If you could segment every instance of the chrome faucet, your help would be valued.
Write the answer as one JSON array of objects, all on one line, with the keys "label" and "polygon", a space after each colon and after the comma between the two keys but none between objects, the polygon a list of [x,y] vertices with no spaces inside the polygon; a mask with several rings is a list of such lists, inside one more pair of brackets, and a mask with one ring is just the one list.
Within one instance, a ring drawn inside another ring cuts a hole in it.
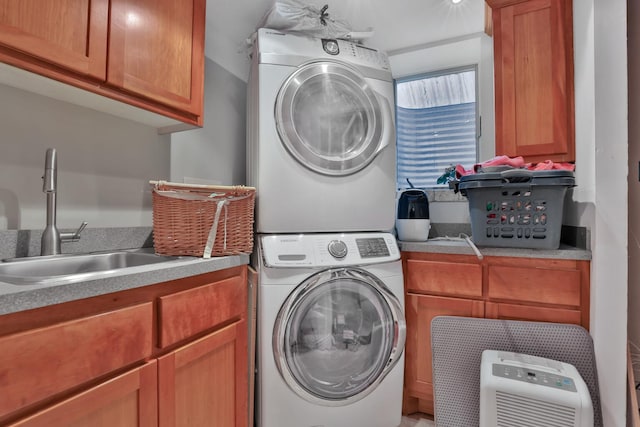
[{"label": "chrome faucet", "polygon": [[45,162],[45,170],[43,178],[43,191],[47,197],[46,226],[41,239],[41,255],[56,255],[61,253],[61,242],[67,242],[78,241],[81,233],[87,225],[87,222],[83,222],[76,232],[59,232],[56,226],[56,204],[57,182],[57,154],[55,149],[49,148],[46,153]]}]

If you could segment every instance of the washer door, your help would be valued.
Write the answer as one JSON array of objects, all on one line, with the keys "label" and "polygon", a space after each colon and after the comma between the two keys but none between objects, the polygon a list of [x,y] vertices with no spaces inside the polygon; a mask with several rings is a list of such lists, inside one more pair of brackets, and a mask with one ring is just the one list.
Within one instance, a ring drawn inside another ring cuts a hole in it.
[{"label": "washer door", "polygon": [[290,154],[302,165],[321,174],[337,176],[349,175],[367,166],[386,145],[393,136],[393,120],[390,107],[384,98],[377,96],[358,71],[344,64],[337,62],[322,61],[309,63],[300,67],[284,83],[277,96],[275,108],[276,125],[281,141]]},{"label": "washer door", "polygon": [[280,311],[274,328],[273,343],[275,362],[282,376],[292,390],[310,402],[331,406],[347,405],[361,399],[373,391],[398,361],[404,348],[406,328],[401,304],[381,281],[366,271],[355,268],[342,268],[322,271],[307,279],[290,295]]}]

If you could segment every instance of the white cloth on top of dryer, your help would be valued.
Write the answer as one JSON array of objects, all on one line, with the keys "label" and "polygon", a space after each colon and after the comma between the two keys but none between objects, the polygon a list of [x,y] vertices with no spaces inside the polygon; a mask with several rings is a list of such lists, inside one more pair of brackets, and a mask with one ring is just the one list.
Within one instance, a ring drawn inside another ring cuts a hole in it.
[{"label": "white cloth on top of dryer", "polygon": [[272,6],[261,22],[258,28],[268,28],[287,32],[300,33],[315,37],[337,39],[355,39],[354,35],[360,38],[370,37],[373,34],[371,30],[356,32],[352,31],[351,25],[346,20],[332,18],[328,12],[328,4],[320,8],[313,5],[307,4],[298,0],[275,0]]}]

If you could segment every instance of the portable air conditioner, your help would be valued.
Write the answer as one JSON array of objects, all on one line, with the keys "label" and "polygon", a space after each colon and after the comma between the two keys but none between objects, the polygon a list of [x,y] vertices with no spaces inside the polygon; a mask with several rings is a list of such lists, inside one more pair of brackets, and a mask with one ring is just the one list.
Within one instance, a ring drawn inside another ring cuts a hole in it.
[{"label": "portable air conditioner", "polygon": [[516,427],[534,426],[557,427],[593,427],[593,409],[591,397],[585,382],[573,365],[545,358],[510,352],[491,350],[486,350],[482,353],[480,383],[480,427]]}]

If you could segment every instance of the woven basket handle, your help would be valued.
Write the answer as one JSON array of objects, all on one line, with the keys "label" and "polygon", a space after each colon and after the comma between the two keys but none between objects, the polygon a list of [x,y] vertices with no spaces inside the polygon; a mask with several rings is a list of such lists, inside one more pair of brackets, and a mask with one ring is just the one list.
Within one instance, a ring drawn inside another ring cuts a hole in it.
[{"label": "woven basket handle", "polygon": [[[174,189],[162,190],[156,187],[153,191],[165,197],[183,200],[218,200],[222,197],[230,201],[242,200],[251,197],[250,193],[232,196],[217,192],[213,192],[209,195],[194,193],[185,188],[184,190],[178,189]],[[239,188],[243,187],[236,187]]]},{"label": "woven basket handle", "polygon": [[203,258],[210,258],[213,250],[216,238],[217,233],[217,229],[222,209],[225,208],[225,235],[224,250],[226,250],[226,206],[229,202],[226,200],[221,200],[217,202],[217,207],[213,222],[204,250],[203,254]]}]

